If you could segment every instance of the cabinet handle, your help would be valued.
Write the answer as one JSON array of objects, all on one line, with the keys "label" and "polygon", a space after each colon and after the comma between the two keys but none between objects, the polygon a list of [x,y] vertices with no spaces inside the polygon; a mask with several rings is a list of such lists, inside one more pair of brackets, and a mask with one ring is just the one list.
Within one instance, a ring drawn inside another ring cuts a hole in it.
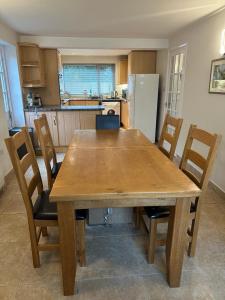
[{"label": "cabinet handle", "polygon": [[53,120],[55,127],[56,125],[56,118],[54,118],[54,122]]}]

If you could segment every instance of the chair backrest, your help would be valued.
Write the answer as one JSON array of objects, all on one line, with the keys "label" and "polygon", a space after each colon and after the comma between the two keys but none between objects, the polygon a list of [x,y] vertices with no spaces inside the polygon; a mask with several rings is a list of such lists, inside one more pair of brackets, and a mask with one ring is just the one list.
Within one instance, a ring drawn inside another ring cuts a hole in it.
[{"label": "chair backrest", "polygon": [[96,129],[119,129],[120,127],[120,122],[119,115],[96,115]]},{"label": "chair backrest", "polygon": [[49,127],[46,115],[42,113],[42,116],[34,121],[35,126],[37,135],[40,143],[41,149],[45,164],[47,172],[48,184],[48,188],[51,189],[53,183],[52,174],[52,169],[56,166],[57,162],[56,154],[52,139],[51,133]]},{"label": "chair backrest", "polygon": [[[218,147],[221,140],[221,136],[216,134],[212,134],[199,128],[195,125],[191,125],[189,131],[183,153],[182,158],[180,164],[180,168],[203,192],[206,190],[214,161],[215,159]],[[193,147],[193,142],[196,142],[201,144]],[[194,150],[193,148],[203,149],[200,151],[205,153],[201,154],[199,150]],[[196,171],[196,165],[197,167],[197,173]],[[193,164],[195,168],[194,170]],[[192,167],[189,166],[192,165]]]},{"label": "chair backrest", "polygon": [[[171,116],[168,114],[166,114],[161,134],[158,145],[159,149],[171,160],[173,160],[180,132],[183,120],[184,119],[179,118],[175,118]],[[165,141],[167,145],[169,148],[168,150],[165,146]]]},{"label": "chair backrest", "polygon": [[[5,141],[12,164],[18,181],[21,192],[25,205],[28,217],[28,218],[33,219],[33,208],[32,197],[36,188],[40,196],[43,191],[43,186],[41,177],[38,165],[36,159],[30,136],[27,127],[23,127],[20,132],[17,133],[13,136],[5,139]],[[23,157],[19,157],[18,151],[22,146],[26,148],[26,152]]]}]

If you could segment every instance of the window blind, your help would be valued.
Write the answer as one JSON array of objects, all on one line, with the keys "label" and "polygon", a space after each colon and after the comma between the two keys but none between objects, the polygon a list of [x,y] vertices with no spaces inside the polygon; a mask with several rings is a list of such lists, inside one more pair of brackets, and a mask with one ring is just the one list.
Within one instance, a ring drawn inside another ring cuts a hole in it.
[{"label": "window blind", "polygon": [[88,65],[76,64],[63,64],[63,82],[64,88],[62,89],[72,95],[83,95],[85,90],[88,94],[92,93],[92,95],[96,94],[97,95],[108,94],[115,89],[115,64],[92,64]]}]

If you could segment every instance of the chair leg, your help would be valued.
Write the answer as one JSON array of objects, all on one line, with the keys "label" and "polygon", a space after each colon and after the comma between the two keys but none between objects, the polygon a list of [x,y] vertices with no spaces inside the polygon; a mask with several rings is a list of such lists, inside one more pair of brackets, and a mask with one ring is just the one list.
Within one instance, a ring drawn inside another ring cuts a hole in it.
[{"label": "chair leg", "polygon": [[135,227],[138,228],[140,227],[140,216],[141,218],[140,211],[140,207],[135,207],[134,210],[134,219]]},{"label": "chair leg", "polygon": [[148,252],[148,262],[149,264],[153,264],[154,263],[155,251],[156,247],[157,229],[157,219],[150,219],[149,237]]},{"label": "chair leg", "polygon": [[44,237],[48,236],[48,234],[47,227],[41,227],[42,236]]},{"label": "chair leg", "polygon": [[37,237],[36,228],[34,224],[29,224],[30,239],[31,243],[32,256],[33,260],[33,264],[34,268],[36,268],[40,267],[40,259],[38,247],[38,241]]},{"label": "chair leg", "polygon": [[188,249],[188,256],[193,257],[195,255],[196,249],[197,238],[199,225],[199,213],[196,212],[196,214],[195,219],[192,220],[191,229],[191,241],[189,242]]},{"label": "chair leg", "polygon": [[76,222],[77,226],[77,234],[78,250],[77,248],[78,254],[80,265],[82,267],[86,265],[86,261],[85,246],[85,227],[86,221],[84,220],[80,220]]}]

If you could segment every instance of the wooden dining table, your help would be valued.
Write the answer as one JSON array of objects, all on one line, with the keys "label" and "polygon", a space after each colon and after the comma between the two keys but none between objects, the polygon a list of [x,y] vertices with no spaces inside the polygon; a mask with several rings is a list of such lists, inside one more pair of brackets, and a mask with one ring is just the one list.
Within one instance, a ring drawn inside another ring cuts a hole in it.
[{"label": "wooden dining table", "polygon": [[62,272],[64,295],[74,295],[76,268],[77,263],[76,256],[76,232],[74,216],[74,210],[79,209],[115,207],[171,206],[171,213],[168,228],[168,236],[166,248],[167,281],[170,287],[179,287],[180,285],[187,230],[190,210],[191,198],[199,196],[201,191],[189,178],[178,169],[176,165],[172,162],[138,130],[134,129],[122,130],[83,130],[75,132],[67,151],[58,175],[54,183],[50,196],[50,202],[57,202]]}]

